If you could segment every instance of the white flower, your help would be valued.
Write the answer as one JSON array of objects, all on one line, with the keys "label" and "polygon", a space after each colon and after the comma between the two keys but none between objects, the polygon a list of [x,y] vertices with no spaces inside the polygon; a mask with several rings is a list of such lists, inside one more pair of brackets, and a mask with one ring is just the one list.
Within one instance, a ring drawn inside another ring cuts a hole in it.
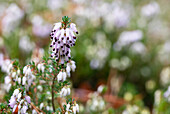
[{"label": "white flower", "polygon": [[16,72],[13,72],[12,75],[13,79],[16,75]]},{"label": "white flower", "polygon": [[73,113],[76,114],[76,112],[79,112],[79,105],[77,104],[73,106]]},{"label": "white flower", "polygon": [[0,68],[3,64],[4,59],[3,61],[4,57],[4,56],[1,52],[0,55]]},{"label": "white flower", "polygon": [[76,109],[79,114],[79,106],[80,105],[76,104]]},{"label": "white flower", "polygon": [[70,95],[70,88],[63,87],[60,92],[60,97],[64,97],[68,95]]},{"label": "white flower", "polygon": [[31,52],[34,48],[35,46],[34,42],[31,42],[29,37],[28,36],[24,36],[22,37],[21,37],[19,42],[19,46],[22,51],[27,53]]},{"label": "white flower", "polygon": [[18,94],[18,101],[20,101],[22,95],[21,92]]},{"label": "white flower", "polygon": [[43,91],[43,87],[40,85],[38,85],[37,88],[41,93]]},{"label": "white flower", "polygon": [[103,89],[104,89],[104,85],[100,85],[97,90],[97,92],[102,93]]},{"label": "white flower", "polygon": [[70,95],[70,90],[71,92],[70,88],[67,88],[67,94]]},{"label": "white flower", "polygon": [[21,84],[21,77],[18,78],[18,83]]},{"label": "white flower", "polygon": [[17,96],[19,93],[19,89],[15,89],[13,93],[13,96]]},{"label": "white flower", "polygon": [[11,32],[19,25],[20,21],[23,17],[24,15],[24,11],[18,7],[18,5],[14,3],[13,3],[11,4],[10,4],[8,8],[6,10],[3,19],[2,17],[2,22],[1,20],[3,34],[7,34]]},{"label": "white flower", "polygon": [[26,101],[29,103],[31,103],[31,100],[30,96],[25,96]]},{"label": "white flower", "polygon": [[70,104],[67,104],[66,107],[66,111],[70,111]]},{"label": "white flower", "polygon": [[66,72],[60,71],[58,75],[57,76],[58,82],[61,81],[65,81],[67,77],[67,76]]},{"label": "white flower", "polygon": [[24,66],[23,70],[23,74],[25,74],[27,69],[27,66]]},{"label": "white flower", "polygon": [[71,60],[68,64],[67,62],[66,73],[67,71],[67,76],[70,77],[70,74],[71,70],[74,72],[76,68],[75,62]]},{"label": "white flower", "polygon": [[66,70],[68,74],[69,71],[69,74],[71,70],[70,65],[68,62],[67,65]]},{"label": "white flower", "polygon": [[17,103],[13,108],[13,111],[14,113],[17,107]]},{"label": "white flower", "polygon": [[138,41],[142,39],[143,35],[142,31],[138,30],[133,30],[135,31],[125,31],[121,33],[119,38],[117,42],[115,43],[113,47],[114,47],[115,50],[119,51],[123,48],[122,47],[129,45],[131,43]]},{"label": "white flower", "polygon": [[159,13],[160,9],[159,4],[156,2],[152,2],[142,7],[141,14],[144,16],[149,18],[154,16],[155,15]]},{"label": "white flower", "polygon": [[41,103],[40,105],[40,109],[42,109],[44,105],[44,103]]},{"label": "white flower", "polygon": [[11,108],[15,108],[14,107],[16,103],[16,98],[13,96],[11,96],[11,99],[9,101],[9,105]]},{"label": "white flower", "polygon": [[20,70],[18,68],[17,72],[18,76],[20,74]]},{"label": "white flower", "polygon": [[71,61],[71,68],[73,72],[75,71],[76,67],[75,62],[73,61]]},{"label": "white flower", "polygon": [[6,90],[8,93],[12,85],[11,83],[10,83],[6,85]]},{"label": "white flower", "polygon": [[62,72],[58,72],[60,73],[57,75],[58,82],[62,80]]},{"label": "white flower", "polygon": [[38,64],[37,66],[39,73],[40,71],[44,72],[45,68],[43,64]]},{"label": "white flower", "polygon": [[34,108],[32,111],[32,114],[37,114],[36,110]]},{"label": "white flower", "polygon": [[21,110],[21,114],[25,114],[28,108],[29,107],[24,105]]},{"label": "white flower", "polygon": [[22,85],[25,85],[26,83],[26,79],[25,75],[22,79]]},{"label": "white flower", "polygon": [[21,114],[19,113],[24,114],[25,114],[27,109],[28,109],[28,103],[31,103],[31,98],[30,97],[26,95],[24,100],[23,96],[22,98],[22,92],[19,92],[19,89],[15,89],[12,96],[11,97],[9,101],[9,105],[12,109],[13,107],[13,113],[16,109],[18,105],[18,113]]},{"label": "white flower", "polygon": [[10,76],[6,76],[5,79],[5,84],[9,84],[11,81],[11,80]]},{"label": "white flower", "polygon": [[[35,80],[35,77],[32,73],[30,66],[25,66],[23,69],[23,74],[25,74],[22,80],[22,85],[25,85],[27,90],[28,88],[29,90],[29,88],[34,80]],[[27,83],[26,84],[26,82],[27,82]]]},{"label": "white flower", "polygon": [[164,94],[164,96],[168,101],[169,103],[170,101],[170,85],[167,90]]},{"label": "white flower", "polygon": [[65,81],[67,76],[66,77],[66,72],[63,72],[62,75],[63,81]]}]

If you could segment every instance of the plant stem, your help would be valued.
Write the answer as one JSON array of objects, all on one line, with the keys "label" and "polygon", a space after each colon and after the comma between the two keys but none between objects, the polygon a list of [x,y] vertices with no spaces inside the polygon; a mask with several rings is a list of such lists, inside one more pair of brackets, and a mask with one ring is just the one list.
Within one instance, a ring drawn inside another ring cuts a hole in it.
[{"label": "plant stem", "polygon": [[52,88],[51,95],[52,93],[52,104],[53,110],[55,113],[55,109],[54,98],[54,89],[55,77],[57,76],[54,76],[51,88]]},{"label": "plant stem", "polygon": [[31,105],[35,110],[38,114],[40,114],[40,113],[36,107],[33,103],[30,103]]}]

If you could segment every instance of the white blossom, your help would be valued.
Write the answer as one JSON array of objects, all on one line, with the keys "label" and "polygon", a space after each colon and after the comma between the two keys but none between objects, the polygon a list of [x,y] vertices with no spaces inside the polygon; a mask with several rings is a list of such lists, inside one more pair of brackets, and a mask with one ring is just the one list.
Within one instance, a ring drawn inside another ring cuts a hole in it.
[{"label": "white blossom", "polygon": [[57,76],[57,78],[58,82],[63,81],[65,81],[67,77],[67,76],[66,72],[62,71],[61,70]]},{"label": "white blossom", "polygon": [[31,103],[31,100],[29,96],[21,97],[23,96],[19,89],[15,89],[12,96],[11,97],[9,101],[9,105],[12,109],[13,107],[13,113],[15,111],[18,106],[18,113],[25,114],[28,108],[28,104]]},{"label": "white blossom", "polygon": [[64,96],[70,95],[70,88],[64,87],[63,87],[60,92],[60,97],[66,97]]},{"label": "white blossom", "polygon": [[142,7],[141,12],[142,15],[149,18],[152,17],[160,12],[160,8],[158,3],[156,2],[152,2]]},{"label": "white blossom", "polygon": [[64,29],[61,22],[59,22],[54,24],[54,27],[50,36],[51,36],[52,43],[51,43],[50,47],[52,47],[52,52],[51,57],[53,57],[63,65],[65,61],[68,62],[71,58],[71,51],[70,47],[74,46],[76,41],[76,36],[74,35],[74,31],[77,35],[78,33],[78,32],[76,28],[76,25],[73,23],[71,23],[69,28]]},{"label": "white blossom", "polygon": [[41,63],[37,65],[38,70],[40,73],[40,71],[44,72],[45,68],[45,66]]}]

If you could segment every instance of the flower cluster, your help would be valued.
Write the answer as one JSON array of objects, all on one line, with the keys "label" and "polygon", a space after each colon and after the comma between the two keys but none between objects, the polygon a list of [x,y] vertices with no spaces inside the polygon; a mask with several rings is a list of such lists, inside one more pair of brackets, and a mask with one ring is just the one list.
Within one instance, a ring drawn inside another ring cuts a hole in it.
[{"label": "flower cluster", "polygon": [[25,85],[28,90],[29,88],[34,80],[35,80],[35,77],[32,72],[30,66],[29,67],[28,65],[24,67],[23,70],[24,77],[22,79],[22,85]]},{"label": "flower cluster", "polygon": [[68,95],[70,95],[70,91],[71,91],[69,87],[63,87],[60,92],[60,97],[64,97]]},{"label": "flower cluster", "polygon": [[[76,38],[74,32],[78,34],[75,24],[70,23],[70,18],[65,16],[62,23],[56,23],[53,30],[51,35],[53,47],[52,56],[55,58],[47,57],[43,56],[43,60],[39,60],[40,56],[36,56],[35,62],[33,61],[27,65],[22,68],[17,60],[12,61],[8,59],[4,60],[3,54],[0,54],[0,66],[4,73],[5,71],[7,75],[5,78],[5,87],[7,87],[7,92],[14,91],[9,101],[9,106],[13,109],[8,111],[13,113],[24,114],[31,112],[28,108],[32,108],[32,112],[33,114],[41,112],[42,113],[56,113],[55,107],[56,109],[55,103],[57,99],[55,93],[59,92],[61,101],[58,101],[61,110],[57,110],[57,114],[59,112],[75,113],[79,112],[79,108],[75,101],[70,98],[72,100],[68,101],[66,96],[71,94],[70,82],[65,80],[71,75],[71,71],[75,71],[76,67],[75,62],[71,58],[71,52],[70,48],[75,44]],[[62,104],[65,104],[64,98],[69,104],[70,102],[70,107],[67,107],[68,110],[66,112],[66,105],[63,109]],[[34,97],[35,96],[32,103],[30,97]],[[40,52],[35,52],[38,53]]]},{"label": "flower cluster", "polygon": [[58,82],[63,81],[65,81],[68,75],[69,78],[71,74],[70,73],[72,70],[74,72],[76,68],[75,62],[72,60],[70,60],[67,64],[66,69],[62,69],[57,76]]},{"label": "flower cluster", "polygon": [[12,61],[9,59],[5,59],[4,55],[1,53],[0,54],[0,66],[2,71],[8,74],[9,74],[11,69],[12,69]]},{"label": "flower cluster", "polygon": [[16,70],[12,67],[11,66],[11,70],[5,78],[5,83],[7,91],[9,91],[11,87],[12,83],[11,85],[12,81],[18,82],[20,85],[21,83],[20,71],[19,67],[18,70]]},{"label": "flower cluster", "polygon": [[70,23],[70,17],[69,19],[66,15],[63,19],[63,22],[61,22],[55,23],[54,27],[50,36],[51,36],[52,42],[50,46],[51,47],[53,48],[52,51],[51,57],[55,57],[56,61],[59,61],[63,66],[65,61],[68,62],[71,58],[71,52],[70,47],[74,46],[76,41],[76,36],[74,35],[74,31],[77,35],[78,33],[78,32],[76,28],[76,25],[74,23]]},{"label": "flower cluster", "polygon": [[71,113],[76,114],[76,112],[79,113],[79,105],[75,102],[72,104],[68,103],[66,106],[66,110],[65,114],[67,114]]},{"label": "flower cluster", "polygon": [[22,113],[20,114],[25,114],[28,108],[30,102],[31,104],[31,101],[30,97],[26,95],[24,97],[22,91],[18,90],[20,89],[15,89],[12,96],[11,95],[11,99],[9,101],[9,106],[14,110],[11,112],[15,113],[19,112],[17,113],[19,114]]}]

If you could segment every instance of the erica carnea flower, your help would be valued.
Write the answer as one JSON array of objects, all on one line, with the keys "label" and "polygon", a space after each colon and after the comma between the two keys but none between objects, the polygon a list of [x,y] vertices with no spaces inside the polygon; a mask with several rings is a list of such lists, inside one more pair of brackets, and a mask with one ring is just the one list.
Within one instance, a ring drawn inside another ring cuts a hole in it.
[{"label": "erica carnea flower", "polygon": [[24,75],[22,79],[22,85],[25,85],[27,89],[31,86],[32,83],[35,79],[35,77],[31,70],[30,66],[25,66],[23,69],[23,73]]},{"label": "erica carnea flower", "polygon": [[28,96],[27,95],[23,96],[23,92],[18,89],[15,89],[12,96],[11,95],[11,99],[9,101],[9,106],[13,109],[12,113],[13,112],[17,113],[18,111],[18,114],[21,114],[19,113],[24,114],[25,114],[28,108],[30,102],[31,104],[31,98]]},{"label": "erica carnea flower", "polygon": [[71,92],[70,88],[64,87],[61,89],[60,96],[61,97],[63,97],[64,95],[64,97],[68,95],[70,95],[70,90]]},{"label": "erica carnea flower", "polygon": [[37,66],[39,73],[40,71],[44,72],[45,68],[43,64],[41,63],[40,62]]},{"label": "erica carnea flower", "polygon": [[74,72],[76,68],[75,62],[71,60],[67,63],[66,68],[67,69],[62,69],[57,76],[58,82],[63,81],[65,81],[68,75],[69,78],[71,74],[70,73],[72,70]]},{"label": "erica carnea flower", "polygon": [[72,102],[74,103],[70,105],[70,104],[69,102],[66,106],[66,110],[65,114],[71,114],[69,113],[74,114],[79,113],[79,106],[76,102]]},{"label": "erica carnea flower", "polygon": [[54,27],[50,36],[51,36],[52,43],[51,43],[50,47],[52,47],[52,52],[51,57],[53,57],[63,65],[65,61],[68,62],[71,58],[71,52],[70,47],[74,46],[76,41],[76,37],[74,33],[78,34],[78,32],[76,28],[76,25],[74,23],[70,23],[70,18],[67,17],[69,16],[65,16],[62,18],[63,22],[59,22],[54,24]]}]

